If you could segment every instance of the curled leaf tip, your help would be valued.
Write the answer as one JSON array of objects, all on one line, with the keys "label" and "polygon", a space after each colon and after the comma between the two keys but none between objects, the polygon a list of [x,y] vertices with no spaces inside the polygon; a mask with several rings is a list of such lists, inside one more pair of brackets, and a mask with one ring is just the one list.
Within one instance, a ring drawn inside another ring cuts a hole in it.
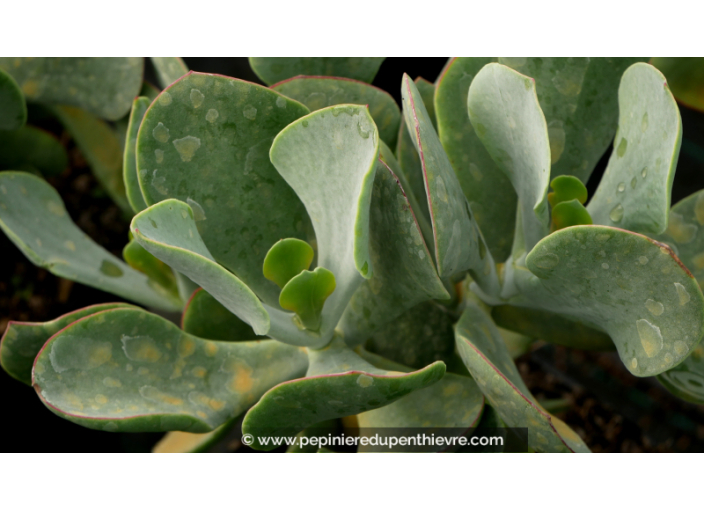
[{"label": "curled leaf tip", "polygon": [[315,331],[320,330],[322,309],[326,300],[334,291],[336,287],[335,277],[332,272],[319,266],[313,271],[304,271],[289,280],[282,290],[280,296],[279,301],[282,308],[296,313],[298,318],[305,329]]}]

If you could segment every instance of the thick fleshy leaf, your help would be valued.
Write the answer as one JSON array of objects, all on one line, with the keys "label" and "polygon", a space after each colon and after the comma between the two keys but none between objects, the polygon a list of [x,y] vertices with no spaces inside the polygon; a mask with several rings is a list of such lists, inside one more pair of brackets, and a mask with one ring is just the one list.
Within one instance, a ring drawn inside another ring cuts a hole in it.
[{"label": "thick fleshy leaf", "polygon": [[305,351],[275,341],[217,342],[201,339],[185,333],[163,318],[140,310],[119,309],[99,313],[83,319],[60,331],[47,342],[37,357],[33,371],[33,384],[42,401],[56,414],[86,427],[108,431],[166,431],[209,432],[244,411],[272,386],[303,374],[307,366]]},{"label": "thick fleshy leaf", "polygon": [[380,161],[376,173],[370,208],[370,222],[369,247],[374,273],[371,279],[364,281],[352,297],[339,325],[345,335],[345,341],[350,345],[362,342],[371,334],[417,304],[432,299],[449,299],[449,295],[438,276],[414,213],[398,178],[384,162]]},{"label": "thick fleshy leaf", "polygon": [[704,191],[699,191],[680,201],[670,210],[667,230],[662,234],[654,238],[669,245],[678,257],[693,274],[700,286],[704,286]]},{"label": "thick fleshy leaf", "polygon": [[578,225],[589,225],[593,224],[592,218],[586,208],[576,199],[562,202],[553,207],[552,212],[551,230],[554,231],[568,227]]},{"label": "thick fleshy leaf", "polygon": [[401,364],[415,368],[420,368],[438,360],[449,360],[454,352],[454,337],[453,324],[455,319],[443,307],[432,301],[426,301],[415,306],[382,327],[369,336],[365,344],[365,348],[374,353]]},{"label": "thick fleshy leaf", "polygon": [[518,196],[522,215],[522,229],[526,245],[529,250],[548,233],[548,209],[546,197],[550,174],[550,150],[547,125],[536,95],[535,81],[500,64],[492,63],[487,65],[476,75],[469,89],[467,102],[469,117],[478,136],[497,165],[512,182]]},{"label": "thick fleshy leaf", "polygon": [[179,291],[174,273],[166,264],[152,255],[135,240],[133,238],[125,247],[122,254],[125,261],[129,266],[147,276],[165,290],[172,294],[175,300],[179,299]]},{"label": "thick fleshy leaf", "polygon": [[181,327],[185,332],[204,339],[226,341],[237,341],[259,339],[264,338],[256,335],[251,327],[229,311],[206,291],[198,288],[193,294],[184,309],[181,321]]},{"label": "thick fleshy leaf", "polygon": [[121,143],[115,131],[105,122],[86,111],[77,108],[64,106],[58,106],[52,109],[55,114],[70,133],[90,166],[93,173],[103,188],[111,198],[127,215],[131,216],[133,212],[126,195],[125,185],[122,168],[123,154]]},{"label": "thick fleshy leaf", "polygon": [[[394,167],[385,155],[383,150],[381,151],[382,157],[387,164],[396,173],[400,180],[407,196],[412,196],[418,207],[413,209],[418,216],[420,222],[427,224],[429,228],[429,235],[423,232],[427,242],[433,243],[431,220],[428,204],[424,175],[420,157],[412,139],[403,116],[400,123],[397,145],[395,149],[398,162],[398,168]],[[424,103],[427,111],[432,107]],[[416,84],[421,81],[420,77],[415,80]]]},{"label": "thick fleshy leaf", "polygon": [[537,95],[547,123],[552,165],[551,176],[574,175],[586,184],[593,170],[613,139],[617,126],[617,102],[619,82],[626,68],[636,62],[647,60],[642,58],[500,58],[499,62],[535,80]]},{"label": "thick fleshy leaf", "polygon": [[0,170],[25,170],[29,171],[38,170],[45,176],[55,176],[60,174],[68,167],[68,157],[65,149],[56,137],[45,131],[29,125],[14,131],[0,131]]},{"label": "thick fleshy leaf", "polygon": [[352,415],[385,406],[413,391],[427,387],[442,379],[446,366],[441,362],[437,362],[421,370],[409,373],[382,370],[375,367],[349,349],[340,338],[336,338],[324,350],[309,350],[310,365],[306,377],[280,384],[267,392],[247,414],[243,423],[243,432],[254,435],[253,449],[272,450],[276,445],[263,443],[261,438],[282,437],[291,437],[312,424],[329,419]]},{"label": "thick fleshy leaf", "polygon": [[595,193],[587,208],[595,223],[617,227],[645,234],[660,234],[667,228],[671,191],[681,143],[682,128],[678,107],[662,74],[657,69],[647,64],[639,63],[632,66],[624,73],[619,90],[619,125],[613,151],[606,170]]},{"label": "thick fleshy leaf", "polygon": [[366,107],[345,104],[322,109],[292,123],[279,133],[271,147],[271,162],[304,203],[315,229],[318,251],[317,265],[332,272],[337,283],[336,290],[327,301],[323,310],[321,336],[329,339],[352,295],[363,281],[373,276],[373,263],[369,251],[369,228],[370,204],[379,150],[379,142],[377,129]]},{"label": "thick fleshy leaf", "polygon": [[704,112],[704,57],[655,57],[651,59],[650,63],[661,71],[666,77],[671,90],[678,101],[687,106]]},{"label": "thick fleshy leaf", "polygon": [[437,133],[438,128],[436,115],[434,98],[435,94],[435,85],[422,77],[417,77],[414,81],[427,112],[434,129]]},{"label": "thick fleshy leaf", "polygon": [[573,321],[559,315],[542,310],[515,307],[508,305],[492,307],[491,315],[496,325],[502,328],[525,335],[530,338],[540,339],[552,343],[578,349],[591,350],[614,350],[614,345],[609,336],[579,321]]},{"label": "thick fleshy leaf", "polygon": [[231,431],[239,419],[234,418],[210,432],[204,433],[196,433],[176,431],[169,432],[152,448],[152,453],[199,453],[206,452],[223,438],[227,433]]},{"label": "thick fleshy leaf", "polygon": [[264,83],[271,85],[299,75],[316,76],[328,76],[349,78],[368,83],[372,82],[381,64],[385,58],[381,57],[250,57],[249,62],[254,72]]},{"label": "thick fleshy leaf", "polygon": [[514,233],[517,198],[514,188],[507,176],[499,170],[471,125],[466,107],[469,88],[474,77],[484,65],[497,60],[494,58],[463,57],[452,59],[439,77],[435,97],[435,104],[438,126],[438,134],[477,222],[483,234],[489,250],[496,260],[503,261],[509,256]]},{"label": "thick fleshy leaf", "polygon": [[656,375],[677,365],[695,348],[704,334],[704,297],[695,279],[667,246],[639,234],[603,226],[575,226],[555,232],[540,242],[528,255],[524,267],[515,267],[515,282],[522,295],[513,302],[524,307],[544,309],[604,330],[612,339],[624,364],[630,372],[639,377]]},{"label": "thick fleshy leaf", "polygon": [[282,290],[279,299],[280,304],[283,309],[295,312],[296,317],[301,325],[309,331],[320,331],[322,309],[326,301],[336,288],[336,282],[333,273],[322,267],[318,267],[311,271],[303,271],[290,280]]},{"label": "thick fleshy leaf", "polygon": [[136,147],[138,132],[140,126],[143,118],[148,108],[152,101],[146,97],[137,97],[134,101],[132,107],[127,128],[123,162],[123,176],[127,199],[135,213],[144,210],[147,206],[142,193],[138,179]]},{"label": "thick fleshy leaf", "polygon": [[80,58],[19,58],[1,57],[0,67],[13,76],[28,100],[51,105],[69,105],[84,109],[99,117],[111,120],[117,120],[127,114],[133,99],[139,93],[142,81],[144,63],[142,57]]},{"label": "thick fleshy leaf", "polygon": [[524,383],[504,344],[498,331],[488,315],[476,306],[469,303],[456,327],[457,346],[462,359],[481,390],[505,423],[510,427],[528,427],[528,445],[538,451],[547,452],[588,452],[589,450],[580,437],[562,421],[546,412],[532,395]]},{"label": "thick fleshy leaf", "polygon": [[[380,149],[379,156],[381,160],[394,174],[400,185],[414,215],[417,223],[423,236],[426,246],[431,246],[433,242],[432,228],[427,210],[427,202],[423,185],[422,170],[419,170],[420,174],[420,183],[423,193],[420,195],[421,201],[418,200],[408,179],[405,171],[402,169],[393,152],[385,143],[380,142]],[[402,128],[408,141],[410,151],[414,153],[418,157],[417,152],[413,146],[410,137],[402,122]],[[430,253],[434,258],[434,251],[431,249]]]},{"label": "thick fleshy leaf", "polygon": [[309,223],[305,210],[299,199],[277,172],[269,160],[269,151],[273,138],[287,125],[308,112],[306,107],[265,87],[223,76],[189,73],[161,93],[148,109],[139,132],[137,146],[137,162],[140,185],[147,204],[152,205],[168,198],[175,198],[187,203],[193,208],[199,231],[209,251],[217,262],[233,272],[267,304],[277,309],[280,289],[262,274],[262,265],[267,252],[279,239],[292,237],[306,240]]},{"label": "thick fleshy leaf", "polygon": [[438,273],[442,277],[449,277],[468,269],[473,279],[488,293],[493,295],[498,293],[498,281],[493,260],[473,217],[468,203],[461,189],[454,172],[431,122],[418,90],[408,76],[404,75],[402,87],[403,106],[406,125],[420,157],[428,204],[433,228],[435,257]]},{"label": "thick fleshy leaf", "polygon": [[264,277],[276,283],[279,287],[283,289],[289,281],[303,271],[308,270],[315,256],[313,249],[307,242],[293,238],[283,239],[274,244],[268,252],[264,261],[263,268]]},{"label": "thick fleshy leaf", "polygon": [[38,353],[49,338],[72,323],[86,316],[110,309],[132,306],[125,303],[107,303],[79,309],[44,323],[35,323],[10,321],[0,342],[0,365],[12,377],[28,385],[32,385],[32,367]]},{"label": "thick fleshy leaf", "polygon": [[179,57],[150,57],[152,63],[156,71],[159,83],[165,89],[189,71],[183,60]]},{"label": "thick fleshy leaf", "polygon": [[307,345],[322,346],[329,341],[316,334],[301,330],[294,322],[294,315],[262,304],[250,288],[225,268],[216,262],[201,238],[194,218],[195,214],[188,204],[169,198],[139,213],[132,221],[131,230],[136,240],[157,258],[202,287],[230,311],[251,326],[256,333],[261,335],[266,334],[283,342],[295,345]]},{"label": "thick fleshy leaf", "polygon": [[18,85],[11,75],[0,69],[0,130],[15,130],[21,128],[25,123],[27,119],[27,106],[21,91]]},{"label": "thick fleshy leaf", "polygon": [[552,179],[550,186],[553,191],[548,194],[548,201],[553,208],[560,203],[572,200],[576,200],[581,204],[585,204],[588,197],[588,193],[587,189],[579,179],[573,176],[567,175],[562,175]]},{"label": "thick fleshy leaf", "polygon": [[165,290],[142,274],[134,270],[93,241],[72,222],[58,193],[44,180],[24,172],[1,172],[0,177],[0,227],[10,239],[34,264],[44,268],[53,274],[106,291],[138,303],[164,310],[177,311],[182,307],[180,301],[175,299]]},{"label": "thick fleshy leaf", "polygon": [[307,106],[311,112],[330,106],[344,104],[368,105],[369,111],[377,126],[380,138],[390,146],[396,143],[401,115],[399,108],[392,96],[385,91],[363,82],[344,78],[319,76],[298,76],[273,85],[271,88]]},{"label": "thick fleshy leaf", "polygon": [[256,295],[234,275],[218,264],[211,255],[198,233],[193,211],[188,204],[169,198],[137,214],[132,221],[131,230],[136,240],[153,255],[207,290],[232,312],[248,323],[257,334],[266,334],[269,329],[269,317]]},{"label": "thick fleshy leaf", "polygon": [[704,346],[699,345],[684,361],[677,366],[657,376],[658,380],[673,394],[687,401],[697,404],[704,404]]},{"label": "thick fleshy leaf", "polygon": [[508,351],[512,359],[516,359],[529,351],[536,338],[499,327],[498,328]]},{"label": "thick fleshy leaf", "polygon": [[[469,377],[446,373],[440,381],[426,388],[415,391],[386,406],[359,414],[357,418],[360,428],[381,428],[394,429],[417,428],[427,429],[426,434],[441,432],[437,430],[442,428],[467,429],[477,426],[484,406],[484,397],[476,383]],[[360,446],[357,452],[388,451],[388,447]],[[379,367],[406,372],[412,370],[405,367],[401,368],[379,365]],[[374,358],[366,357],[367,361],[374,363]],[[392,451],[401,451],[401,448],[396,448]]]}]

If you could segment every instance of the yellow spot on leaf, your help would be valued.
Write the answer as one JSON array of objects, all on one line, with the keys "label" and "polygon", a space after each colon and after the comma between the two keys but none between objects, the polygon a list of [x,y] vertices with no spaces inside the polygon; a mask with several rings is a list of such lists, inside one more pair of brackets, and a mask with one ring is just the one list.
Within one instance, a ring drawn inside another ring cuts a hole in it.
[{"label": "yellow spot on leaf", "polygon": [[211,357],[215,356],[218,350],[218,345],[212,342],[207,342],[204,347],[204,349],[206,356]]},{"label": "yellow spot on leaf", "polygon": [[179,342],[178,349],[178,354],[183,358],[189,357],[195,352],[196,346],[194,340],[188,337],[182,337]]}]

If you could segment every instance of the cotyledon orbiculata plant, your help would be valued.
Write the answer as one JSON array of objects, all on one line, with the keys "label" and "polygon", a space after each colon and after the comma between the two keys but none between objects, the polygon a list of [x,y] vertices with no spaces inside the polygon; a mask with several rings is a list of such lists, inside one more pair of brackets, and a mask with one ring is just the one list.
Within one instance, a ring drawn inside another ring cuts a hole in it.
[{"label": "cotyledon orbiculata plant", "polygon": [[[435,84],[403,77],[403,116],[388,95],[355,78],[372,81],[379,60],[251,59],[252,67],[270,88],[216,75],[189,73],[174,82],[153,100],[134,101],[125,155],[125,191],[137,213],[130,226],[136,244],[170,269],[200,286],[185,307],[181,328],[135,306],[112,304],[81,310],[45,324],[11,324],[3,340],[0,357],[7,372],[34,385],[42,401],[54,412],[84,426],[110,431],[185,431],[166,436],[174,448],[199,449],[244,412],[243,430],[257,438],[270,435],[291,436],[322,421],[354,415],[362,427],[474,427],[489,417],[508,427],[527,427],[529,445],[537,451],[589,451],[579,436],[541,406],[523,383],[511,357],[526,344],[526,336],[587,349],[614,349],[635,376],[656,376],[683,398],[700,399],[703,367],[699,364],[704,299],[694,274],[702,270],[699,227],[704,225],[704,198],[690,197],[670,211],[670,193],[681,137],[679,112],[662,74],[639,59],[507,59],[457,58],[450,60]],[[71,223],[55,205],[61,201],[42,180],[19,171],[0,174],[3,230],[30,255],[52,237],[31,218],[51,218],[54,233]],[[583,184],[613,138],[614,150],[600,186],[588,202]]]}]

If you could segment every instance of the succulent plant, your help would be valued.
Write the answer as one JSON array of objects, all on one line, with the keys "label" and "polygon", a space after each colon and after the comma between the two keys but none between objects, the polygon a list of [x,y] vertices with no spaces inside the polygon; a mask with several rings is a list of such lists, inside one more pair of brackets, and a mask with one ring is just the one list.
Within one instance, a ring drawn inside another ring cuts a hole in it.
[{"label": "succulent plant", "polygon": [[[135,99],[125,129],[122,200],[134,215],[124,263],[87,239],[70,220],[57,193],[41,178],[22,171],[0,172],[0,227],[31,261],[59,275],[97,287],[152,309],[183,311],[180,328],[159,315],[130,304],[112,303],[85,308],[46,323],[10,323],[0,346],[0,363],[11,376],[33,386],[50,411],[80,425],[109,432],[170,431],[155,451],[203,451],[242,417],[242,431],[253,436],[255,449],[273,449],[262,438],[311,434],[332,421],[353,416],[359,427],[527,428],[529,448],[539,451],[589,452],[583,439],[533,397],[512,360],[537,339],[581,349],[616,350],[626,368],[637,377],[656,376],[677,396],[704,404],[704,361],[699,344],[704,332],[704,299],[699,284],[704,275],[704,194],[695,194],[670,209],[671,188],[681,141],[680,113],[663,75],[643,59],[453,58],[435,83],[402,78],[403,112],[388,94],[370,85],[382,59],[299,59],[253,58],[250,65],[268,87],[224,76],[189,72],[179,59],[154,59],[164,91]],[[22,123],[24,98],[83,107],[52,107],[67,125],[91,112],[117,121],[130,109],[113,101],[142,86],[141,79],[116,78],[117,88],[84,97],[85,73],[102,73],[96,61],[50,73],[59,63],[0,62],[16,80],[0,74],[0,104],[15,104],[0,124],[16,130]],[[613,139],[614,149],[599,187],[590,199],[585,183]],[[39,73],[48,73],[41,87],[30,85]]]}]

